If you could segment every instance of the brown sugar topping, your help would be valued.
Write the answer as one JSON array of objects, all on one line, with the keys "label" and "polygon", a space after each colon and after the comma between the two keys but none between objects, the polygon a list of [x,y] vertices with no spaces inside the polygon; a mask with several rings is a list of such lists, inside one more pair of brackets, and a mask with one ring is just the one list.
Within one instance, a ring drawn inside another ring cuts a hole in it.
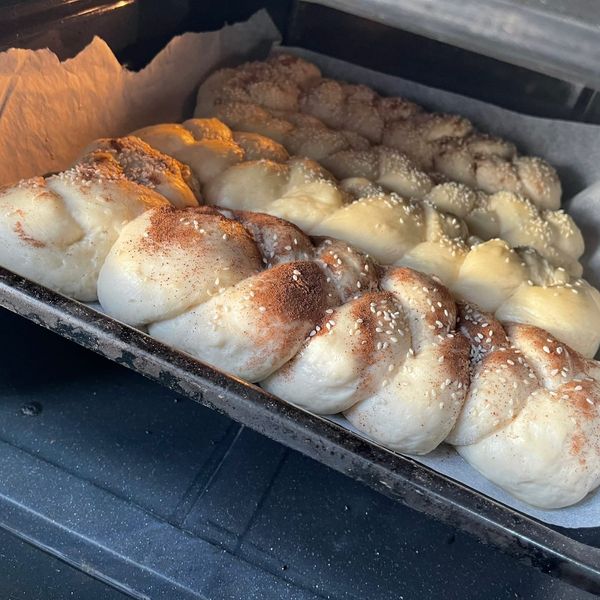
[{"label": "brown sugar topping", "polygon": [[93,151],[82,159],[83,160],[58,176],[63,179],[68,179],[79,180],[88,182],[101,180],[112,181],[116,181],[126,179],[122,169],[116,160],[110,153],[102,151]]}]

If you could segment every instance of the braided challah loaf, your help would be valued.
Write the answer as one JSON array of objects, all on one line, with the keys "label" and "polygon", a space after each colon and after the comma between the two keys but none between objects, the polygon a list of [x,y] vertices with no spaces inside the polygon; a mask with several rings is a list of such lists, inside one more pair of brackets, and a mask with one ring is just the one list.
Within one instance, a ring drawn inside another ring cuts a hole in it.
[{"label": "braided challah loaf", "polygon": [[366,86],[349,84],[321,77],[318,68],[305,60],[280,53],[262,62],[246,63],[235,69],[223,69],[210,75],[199,88],[195,117],[213,117],[221,104],[233,102],[257,104],[279,114],[301,112],[316,117],[331,128],[353,131],[373,143],[381,143],[398,149],[410,156],[421,168],[442,173],[453,180],[467,184],[487,192],[508,191],[525,195],[541,208],[556,209],[560,206],[561,185],[554,169],[540,158],[519,156],[513,144],[478,132],[468,120],[458,116],[424,112],[423,108],[401,98],[383,98]]},{"label": "braided challah loaf", "polygon": [[580,276],[582,271],[578,261],[584,250],[583,237],[571,218],[562,211],[541,209],[525,196],[508,191],[491,194],[475,190],[464,184],[439,180],[439,174],[428,174],[422,170],[405,154],[389,146],[369,146],[367,140],[349,132],[331,130],[316,119],[297,113],[286,114],[284,118],[253,104],[229,103],[216,105],[214,115],[235,129],[253,132],[273,137],[292,154],[311,158],[321,163],[338,179],[363,178],[406,197],[431,203],[436,207],[464,219],[473,235],[485,239],[500,237],[514,247],[525,245],[533,247],[555,266],[566,268],[573,276]]},{"label": "braided challah loaf", "polygon": [[318,414],[344,413],[353,426],[381,444],[398,451],[421,454],[431,451],[447,437],[465,458],[495,482],[527,502],[547,508],[573,504],[600,483],[599,415],[598,363],[588,360],[533,326],[508,325],[506,331],[493,316],[480,313],[468,304],[458,308],[448,290],[434,279],[405,267],[382,267],[347,243],[327,238],[309,238],[294,225],[268,215],[204,207],[179,210],[166,207],[149,210],[124,227],[101,270],[97,294],[106,313],[134,325],[146,325],[153,336],[223,370],[261,385],[286,400]]},{"label": "braided challah loaf", "polygon": [[85,301],[95,301],[98,272],[124,224],[151,208],[169,205],[168,198],[177,206],[198,204],[188,184],[194,186],[188,167],[154,150],[136,138],[124,138],[116,140],[99,140],[77,165],[57,175],[26,180],[0,191],[0,265],[66,295]]}]

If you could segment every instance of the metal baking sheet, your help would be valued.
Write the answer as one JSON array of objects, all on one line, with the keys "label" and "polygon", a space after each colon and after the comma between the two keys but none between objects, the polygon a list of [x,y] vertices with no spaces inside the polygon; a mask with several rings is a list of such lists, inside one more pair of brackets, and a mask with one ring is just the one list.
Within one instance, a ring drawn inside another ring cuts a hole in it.
[{"label": "metal baking sheet", "polygon": [[0,302],[1,306],[139,373],[182,395],[225,414],[236,421],[366,484],[397,501],[470,533],[543,571],[587,590],[600,593],[600,549],[568,536],[570,532],[558,531],[497,502],[466,486],[436,472],[408,457],[396,454],[362,438],[326,419],[313,415],[273,397],[258,387],[229,376],[159,342],[139,331],[118,322],[89,307],[0,268]]}]

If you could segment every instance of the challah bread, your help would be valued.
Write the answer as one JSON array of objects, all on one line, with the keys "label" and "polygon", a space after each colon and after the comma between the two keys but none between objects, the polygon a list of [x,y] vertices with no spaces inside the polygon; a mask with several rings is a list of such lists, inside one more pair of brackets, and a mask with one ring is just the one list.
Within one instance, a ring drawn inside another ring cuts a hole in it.
[{"label": "challah bread", "polygon": [[[394,147],[409,155],[422,169],[439,171],[453,180],[469,184],[486,192],[511,191],[526,196],[541,208],[556,209],[560,206],[561,186],[555,170],[540,158],[518,156],[514,144],[477,132],[468,120],[459,116],[425,112],[423,108],[402,98],[383,98],[365,85],[355,85],[320,77],[317,68],[309,62],[287,55],[276,55],[263,62],[246,63],[234,69],[226,69],[213,73],[199,88],[195,115],[201,117],[214,116],[220,105],[232,102],[258,104],[276,113],[303,112],[316,117],[333,129],[351,130],[373,143]],[[286,60],[294,64],[293,68],[284,70],[281,66]],[[295,78],[289,76],[290,71],[300,74]]]},{"label": "challah bread", "polygon": [[[149,334],[204,361],[250,381],[262,381],[265,388],[318,413],[330,413],[348,409],[354,425],[388,446],[405,452],[426,453],[438,445],[452,428],[467,386],[469,346],[454,330],[457,308],[448,291],[428,277],[405,268],[393,268],[385,273],[374,261],[346,243],[328,238],[312,241],[291,224],[271,216],[203,208],[179,210],[168,208],[149,211],[127,225],[111,251],[99,277],[99,299],[106,313],[132,325],[147,325]],[[426,395],[407,383],[427,371]]]},{"label": "challah bread", "polygon": [[[533,247],[555,266],[567,268],[573,276],[581,276],[582,270],[578,260],[584,251],[582,235],[572,219],[562,211],[541,209],[525,196],[514,191],[489,194],[475,190],[464,184],[440,180],[439,174],[425,172],[405,154],[389,146],[371,146],[366,139],[346,131],[333,131],[313,117],[306,122],[306,116],[299,113],[287,113],[284,118],[256,105],[239,103],[217,104],[214,115],[235,129],[274,136],[292,154],[308,157],[321,163],[338,179],[363,178],[382,187],[382,191],[392,191],[401,195],[428,202],[442,210],[463,218],[467,223],[472,234],[485,240],[500,237],[515,247],[526,245]],[[481,140],[477,148],[484,147]]]},{"label": "challah bread", "polygon": [[189,166],[199,182],[205,184],[228,167],[246,160],[267,159],[282,162],[289,158],[287,151],[278,143],[268,138],[253,133],[239,132],[234,134],[225,124],[216,119],[190,119],[180,124],[162,124],[151,126],[135,131],[131,135],[139,138],[154,148],[173,157]]},{"label": "challah bread", "polygon": [[546,509],[559,508],[576,503],[600,484],[600,388],[598,384],[600,363],[586,359],[539,328],[520,324],[508,324],[504,330],[491,314],[482,313],[470,306],[462,306],[460,330],[469,340],[473,349],[471,381],[464,407],[447,441],[455,445],[459,453],[487,478],[527,503]]},{"label": "challah bread", "polygon": [[[457,306],[448,289],[432,278],[405,267],[381,267],[349,244],[328,238],[312,241],[295,226],[270,215],[201,208],[179,210],[157,207],[125,226],[108,259],[114,261],[99,279],[101,301],[106,312],[133,324],[142,322],[137,314],[145,314],[150,334],[215,366],[261,385],[281,398],[318,414],[343,413],[356,429],[392,450],[416,454],[429,452],[445,439],[486,476],[524,501],[547,509],[575,503],[600,484],[598,389],[599,363],[584,358],[539,328],[515,324],[501,325],[493,316],[468,305]],[[159,297],[165,315],[159,314],[153,293],[145,292],[146,266],[156,281],[169,281],[170,276],[196,278],[182,293],[174,285],[169,302]],[[136,305],[134,310],[124,309],[131,302]],[[118,290],[122,297],[111,303]],[[192,266],[202,256],[200,268]]]},{"label": "challah bread", "polygon": [[93,153],[83,163],[52,177],[26,180],[0,191],[0,265],[68,296],[84,301],[93,301],[97,299],[96,285],[98,274],[106,256],[126,223],[151,208],[170,205],[166,199],[151,188],[128,179],[120,165],[111,154]]},{"label": "challah bread", "polygon": [[104,161],[108,163],[113,171],[117,170],[120,177],[152,189],[166,198],[174,206],[181,208],[188,206],[197,206],[199,194],[198,183],[187,165],[176,160],[169,155],[158,151],[137,137],[124,137],[122,138],[103,138],[96,140],[85,149],[77,160],[80,165],[89,165],[91,169],[95,169],[99,163]]}]

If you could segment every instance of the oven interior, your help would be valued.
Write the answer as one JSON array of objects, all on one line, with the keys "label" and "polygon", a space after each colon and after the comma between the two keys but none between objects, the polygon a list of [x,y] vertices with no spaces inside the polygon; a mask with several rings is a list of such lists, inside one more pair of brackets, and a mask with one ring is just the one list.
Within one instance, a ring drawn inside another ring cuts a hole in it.
[{"label": "oven interior", "polygon": [[[274,498],[297,501],[301,486],[321,488],[328,499],[322,516],[314,518],[314,533],[335,520],[351,519],[349,527],[372,528],[380,537],[366,542],[350,568],[344,568],[344,586],[358,596],[369,597],[359,557],[397,548],[398,525],[390,526],[395,503],[323,467],[314,482],[312,462],[214,412],[147,381],[2,310],[0,324],[8,353],[2,364],[4,395],[0,433],[0,501],[1,527],[77,566],[86,565],[95,578],[110,580],[125,593],[145,598],[140,589],[198,599],[211,586],[217,564],[214,552],[227,552],[226,568],[248,573],[248,597],[284,597],[289,580],[311,587],[335,572],[323,568],[315,574],[289,572],[286,557],[292,546],[284,541],[288,521],[322,509],[306,501],[298,503],[298,513],[283,519],[280,506],[270,506]],[[523,55],[520,67],[494,56],[493,43],[484,54],[470,50],[468,37],[459,48],[441,34],[436,38],[418,34],[410,21],[405,28],[371,20],[318,4],[290,0],[210,2],[133,0],[117,2],[31,0],[23,2],[0,2],[0,48],[51,48],[62,59],[75,55],[97,34],[107,41],[122,63],[132,69],[142,69],[175,34],[217,29],[227,23],[245,20],[260,8],[266,8],[283,35],[283,42],[533,115],[600,124],[600,96],[584,72],[558,78],[540,59]],[[587,3],[540,2],[568,26],[575,11],[595,10]],[[576,530],[554,529],[593,548],[600,548],[600,528]],[[343,559],[343,554],[325,534],[319,564]],[[273,575],[269,583],[253,581],[250,564],[260,564]],[[203,573],[184,569],[191,553],[209,561]],[[280,527],[279,547],[264,548],[269,527]],[[435,524],[451,540],[454,534],[450,526]],[[291,488],[274,497],[272,488]],[[377,516],[368,513],[371,505],[379,506]],[[587,589],[592,585],[583,578],[579,584]],[[565,180],[566,196],[573,191]]]}]

